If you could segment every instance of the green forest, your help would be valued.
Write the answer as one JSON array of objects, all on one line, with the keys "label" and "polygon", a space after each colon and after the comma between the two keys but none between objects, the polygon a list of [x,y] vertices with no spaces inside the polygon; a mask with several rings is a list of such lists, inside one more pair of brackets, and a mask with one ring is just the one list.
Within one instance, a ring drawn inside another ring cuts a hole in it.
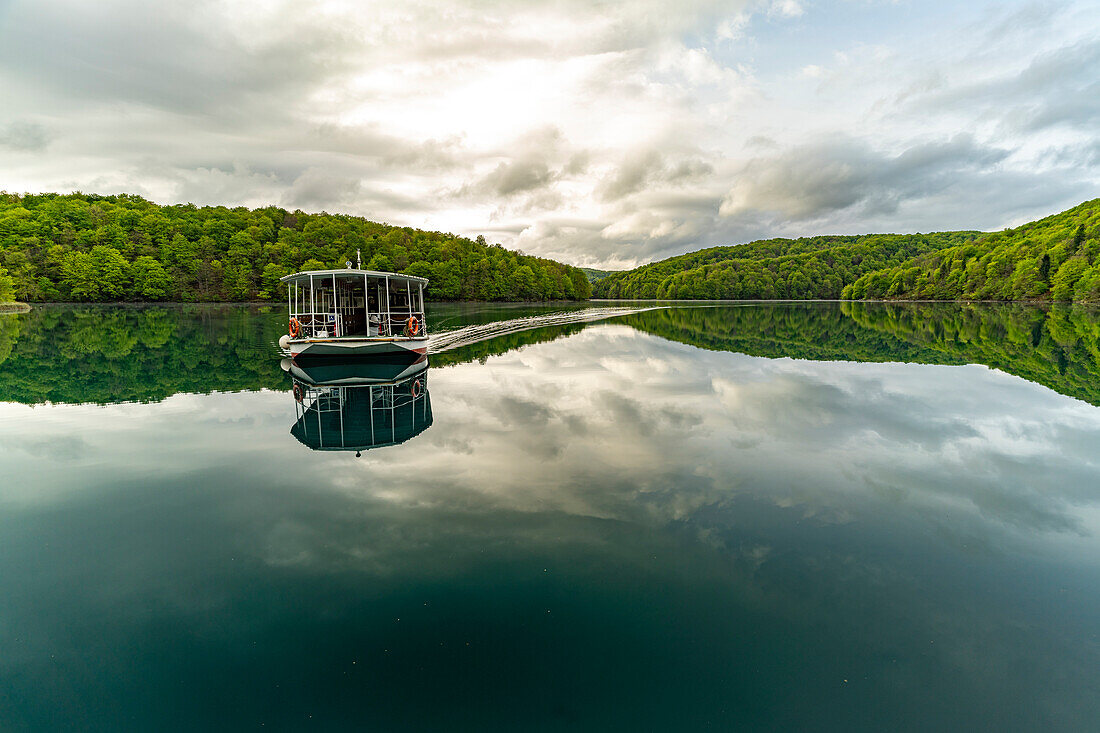
[{"label": "green forest", "polygon": [[363,266],[372,270],[407,273],[430,279],[427,296],[434,300],[533,301],[589,298],[591,290],[587,276],[578,268],[487,244],[481,236],[476,241],[443,233],[386,225],[350,215],[292,212],[276,207],[255,209],[155,204],[135,195],[48,194],[30,195],[0,193],[0,300],[84,302],[125,301],[228,302],[279,300],[286,296],[280,277],[300,270],[341,268],[361,250]]},{"label": "green forest", "polygon": [[733,299],[891,299],[1100,302],[1100,198],[1056,215],[1009,230],[990,233],[972,231],[903,235],[823,236],[798,239],[768,239],[737,246],[709,248],[607,276],[593,285],[595,298]]},{"label": "green forest", "polygon": [[591,283],[595,283],[610,275],[614,274],[619,271],[602,270],[590,268],[581,268]]},{"label": "green forest", "polygon": [[1063,212],[1013,229],[988,234],[975,241],[920,255],[906,262],[860,277],[844,291],[843,298],[850,299],[992,300],[1029,300],[1063,302],[1100,302],[1100,198]]},{"label": "green forest", "polygon": [[886,235],[824,236],[796,239],[769,239],[736,246],[711,248],[672,258],[604,278],[594,285],[594,297],[617,298],[707,299],[838,299],[845,286],[864,274],[902,263],[917,255],[972,241],[981,235],[977,232],[948,232],[924,235]]},{"label": "green forest", "polygon": [[120,301],[227,302],[281,300],[286,293],[278,278],[295,271],[341,267],[360,250],[366,269],[408,273],[428,278],[430,300],[525,301],[600,298],[651,299],[878,299],[1100,302],[1100,198],[1014,229],[990,233],[973,231],[770,239],[733,246],[708,248],[622,272],[586,270],[453,235],[385,225],[349,215],[290,212],[274,206],[260,209],[157,205],[135,195],[48,194],[24,195],[0,193],[0,302],[115,302]]}]

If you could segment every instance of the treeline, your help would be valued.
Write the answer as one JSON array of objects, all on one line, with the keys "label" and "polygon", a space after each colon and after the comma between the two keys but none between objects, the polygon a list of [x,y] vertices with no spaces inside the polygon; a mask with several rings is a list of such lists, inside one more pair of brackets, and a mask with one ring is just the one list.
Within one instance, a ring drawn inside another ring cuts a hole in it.
[{"label": "treeline", "polygon": [[893,267],[864,275],[844,291],[843,298],[850,299],[992,300],[1019,300],[1100,302],[1100,199],[1096,199],[1059,214],[1009,230],[989,234],[976,241],[922,255]]},{"label": "treeline", "polygon": [[481,236],[475,241],[454,235],[386,225],[349,215],[290,212],[277,207],[254,209],[186,205],[160,206],[135,195],[101,196],[81,193],[25,195],[0,193],[0,301],[233,301],[278,300],[286,296],[279,278],[299,270],[340,268],[361,249],[364,268],[424,276],[431,281],[426,295],[433,300],[545,300],[589,298],[592,288],[581,269],[490,245]]},{"label": "treeline", "polygon": [[581,268],[588,278],[591,283],[595,283],[610,275],[614,274],[619,271],[612,271],[589,268]]},{"label": "treeline", "polygon": [[769,239],[736,246],[711,248],[646,265],[631,271],[609,275],[594,284],[594,296],[610,298],[727,299],[838,299],[845,287],[864,274],[901,263],[917,255],[972,241],[980,235],[976,232],[947,232],[934,234],[896,235],[821,236],[797,239]]}]

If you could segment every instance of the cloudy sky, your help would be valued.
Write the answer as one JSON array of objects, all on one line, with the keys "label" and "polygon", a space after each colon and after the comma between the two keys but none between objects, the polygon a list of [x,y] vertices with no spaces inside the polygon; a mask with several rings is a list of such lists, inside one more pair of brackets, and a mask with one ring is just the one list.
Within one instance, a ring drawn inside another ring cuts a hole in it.
[{"label": "cloudy sky", "polygon": [[580,265],[620,268],[709,245],[739,243],[764,236],[1005,228],[1097,197],[1100,177],[1100,10],[1096,1],[959,3],[861,0],[677,0],[521,2],[517,0],[211,1],[172,4],[137,0],[0,0],[0,190],[136,192],[159,202],[287,207],[359,214],[376,220],[474,236]]}]

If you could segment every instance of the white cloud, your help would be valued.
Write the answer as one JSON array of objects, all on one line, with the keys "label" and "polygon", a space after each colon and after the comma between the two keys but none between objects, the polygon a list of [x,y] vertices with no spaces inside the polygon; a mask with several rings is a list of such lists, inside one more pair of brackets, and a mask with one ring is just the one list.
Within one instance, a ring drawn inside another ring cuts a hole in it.
[{"label": "white cloud", "polygon": [[[6,91],[0,122],[0,189],[134,191],[164,202],[283,205],[360,214],[391,222],[474,235],[579,264],[625,266],[673,253],[760,236],[806,234],[809,221],[830,231],[998,227],[1033,212],[1048,213],[1092,196],[1100,176],[1094,145],[1097,21],[1082,3],[1051,8],[1033,31],[1031,6],[948,14],[935,4],[919,9],[778,2],[564,2],[548,5],[507,1],[425,0],[416,2],[204,3],[186,8],[121,0],[97,4],[8,2],[0,29],[0,79]],[[974,148],[1011,151],[1007,159],[969,158],[914,169],[915,180],[901,185],[879,166],[921,145],[950,148],[960,130],[969,133]],[[865,153],[798,162],[824,140]],[[967,171],[944,201],[928,194],[958,169]],[[880,24],[871,31],[841,20],[843,13],[865,14]],[[971,180],[998,181],[999,197],[964,187]],[[1001,31],[983,40],[977,28]],[[954,220],[965,209],[973,221]]]},{"label": "white cloud", "polygon": [[773,0],[768,10],[769,15],[790,18],[801,17],[805,12],[801,3],[796,0]]}]

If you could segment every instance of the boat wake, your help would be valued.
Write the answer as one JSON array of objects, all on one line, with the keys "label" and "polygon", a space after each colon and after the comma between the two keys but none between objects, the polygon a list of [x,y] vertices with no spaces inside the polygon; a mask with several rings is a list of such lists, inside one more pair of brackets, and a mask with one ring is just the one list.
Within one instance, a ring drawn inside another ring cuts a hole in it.
[{"label": "boat wake", "polygon": [[538,328],[593,322],[615,317],[652,310],[656,307],[633,308],[597,307],[578,310],[564,311],[461,327],[452,330],[435,333],[429,337],[428,353],[438,353],[506,335]]}]

